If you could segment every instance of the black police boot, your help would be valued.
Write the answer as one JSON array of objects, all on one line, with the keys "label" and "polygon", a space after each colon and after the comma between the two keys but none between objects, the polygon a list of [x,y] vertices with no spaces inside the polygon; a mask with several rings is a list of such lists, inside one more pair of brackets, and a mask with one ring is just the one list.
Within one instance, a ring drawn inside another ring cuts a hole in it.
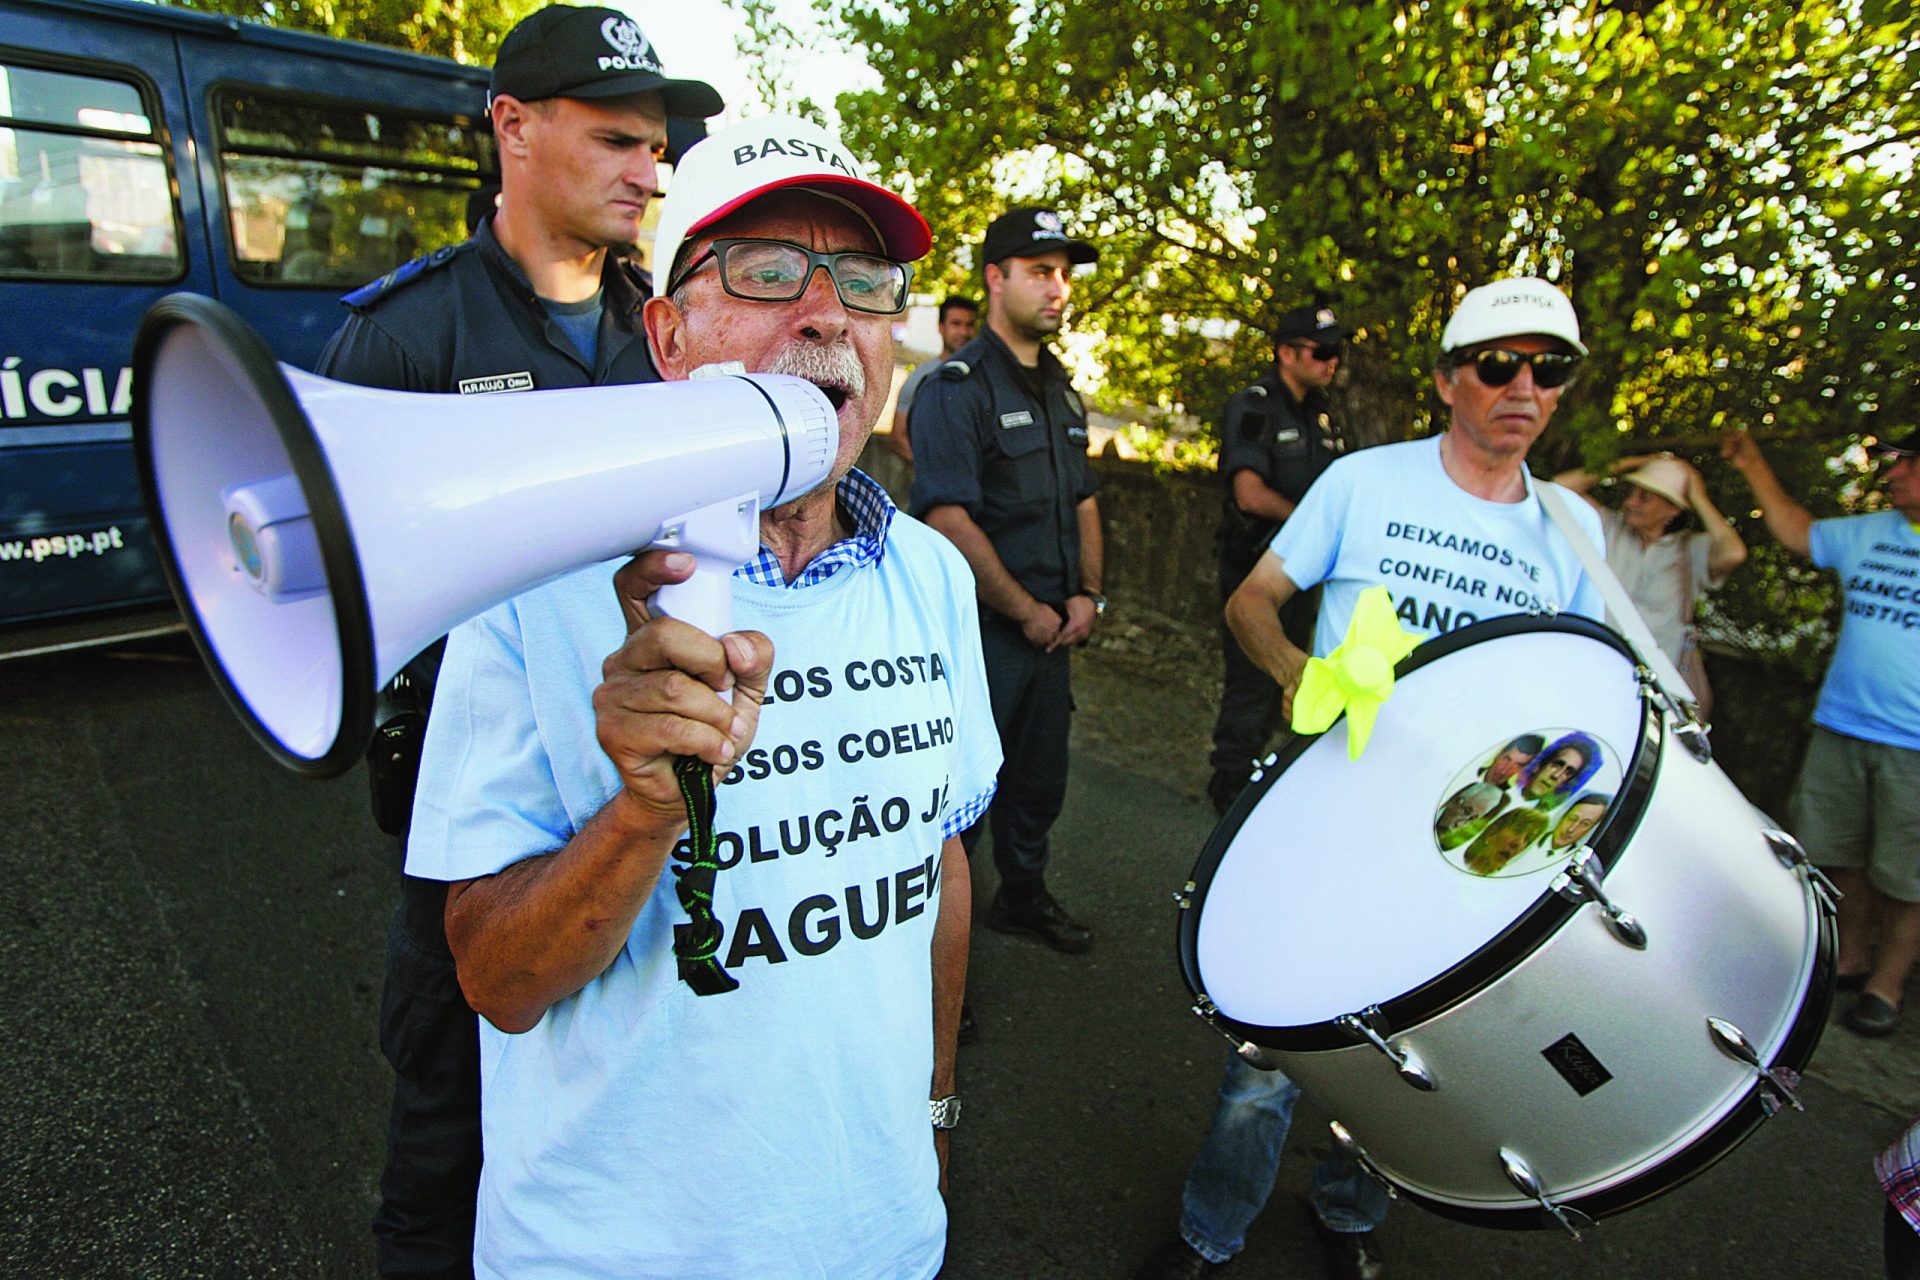
[{"label": "black police boot", "polygon": [[1021,885],[1011,890],[1004,884],[996,894],[985,916],[987,926],[999,932],[1032,935],[1059,952],[1073,954],[1086,953],[1091,947],[1091,930],[1068,914],[1041,883]]}]

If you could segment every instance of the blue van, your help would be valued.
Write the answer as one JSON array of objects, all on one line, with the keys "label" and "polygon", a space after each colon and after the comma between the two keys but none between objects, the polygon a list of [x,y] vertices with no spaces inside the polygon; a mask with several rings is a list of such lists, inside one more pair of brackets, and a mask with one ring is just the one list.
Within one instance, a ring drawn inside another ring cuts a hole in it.
[{"label": "blue van", "polygon": [[130,442],[130,347],[137,322],[155,299],[181,289],[216,297],[243,315],[285,362],[309,368],[343,317],[340,295],[420,254],[464,237],[468,195],[498,177],[485,108],[487,69],[125,0],[0,0],[0,658],[177,627],[141,503]]}]

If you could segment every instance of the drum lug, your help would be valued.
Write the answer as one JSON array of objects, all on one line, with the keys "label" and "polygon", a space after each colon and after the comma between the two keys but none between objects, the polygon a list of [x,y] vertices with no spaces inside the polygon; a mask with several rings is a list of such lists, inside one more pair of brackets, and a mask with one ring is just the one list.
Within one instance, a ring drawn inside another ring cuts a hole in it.
[{"label": "drum lug", "polygon": [[1541,1182],[1524,1159],[1509,1149],[1501,1147],[1498,1154],[1504,1172],[1511,1183],[1523,1194],[1534,1200],[1576,1240],[1581,1239],[1584,1231],[1592,1229],[1596,1224],[1591,1216],[1577,1209],[1556,1203],[1545,1194]]},{"label": "drum lug", "polygon": [[1706,1019],[1710,1034],[1716,1046],[1727,1056],[1752,1068],[1773,1092],[1769,1116],[1783,1103],[1802,1113],[1805,1109],[1794,1092],[1798,1082],[1797,1074],[1783,1069],[1777,1070],[1764,1065],[1757,1050],[1738,1026],[1726,1020],[1711,1016]]},{"label": "drum lug", "polygon": [[1418,1057],[1409,1048],[1392,1046],[1386,1038],[1383,1013],[1377,1005],[1368,1007],[1358,1014],[1343,1014],[1335,1019],[1336,1025],[1356,1039],[1372,1045],[1389,1059],[1402,1079],[1411,1086],[1423,1092],[1434,1092],[1438,1086]]},{"label": "drum lug", "polygon": [[1264,1071],[1276,1071],[1281,1065],[1264,1048],[1234,1036],[1217,1022],[1218,1009],[1207,995],[1201,994],[1191,1007],[1191,1011],[1209,1027],[1229,1042],[1235,1053],[1256,1069]]},{"label": "drum lug", "polygon": [[1784,865],[1798,872],[1807,880],[1830,914],[1836,910],[1839,899],[1844,896],[1833,883],[1812,861],[1796,838],[1786,831],[1770,828],[1761,833],[1774,854]]},{"label": "drum lug", "polygon": [[1339,1120],[1329,1121],[1329,1130],[1337,1147],[1352,1160],[1362,1171],[1382,1188],[1389,1199],[1398,1199],[1398,1192],[1395,1186],[1378,1167],[1367,1152]]},{"label": "drum lug", "polygon": [[1549,886],[1552,891],[1567,900],[1577,904],[1591,901],[1598,905],[1607,928],[1618,941],[1637,950],[1645,950],[1648,940],[1644,929],[1635,917],[1612,902],[1602,887],[1596,859],[1590,847],[1578,846],[1566,867]]},{"label": "drum lug", "polygon": [[1650,668],[1643,664],[1636,667],[1636,679],[1647,695],[1663,707],[1671,724],[1672,735],[1682,748],[1698,762],[1707,763],[1713,759],[1708,726],[1699,720],[1696,705],[1664,687]]},{"label": "drum lug", "polygon": [[[1712,751],[1708,727],[1688,715],[1672,726],[1672,736],[1688,754],[1701,763],[1712,762]],[[1679,704],[1669,698],[1668,705],[1678,712]]]}]

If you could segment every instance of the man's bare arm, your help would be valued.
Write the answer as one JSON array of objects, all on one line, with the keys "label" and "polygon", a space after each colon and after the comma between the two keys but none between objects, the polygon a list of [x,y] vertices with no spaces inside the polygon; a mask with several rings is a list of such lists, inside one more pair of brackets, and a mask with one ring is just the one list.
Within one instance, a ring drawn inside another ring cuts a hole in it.
[{"label": "man's bare arm", "polygon": [[[733,633],[719,640],[683,623],[652,615],[647,604],[658,585],[683,580],[693,568],[691,556],[650,551],[619,570],[614,583],[631,632],[621,649],[607,659],[594,703],[599,743],[621,775],[623,787],[561,850],[517,862],[494,875],[450,884],[444,922],[463,992],[473,1008],[506,1032],[521,1032],[536,1025],[548,1007],[596,979],[617,956],[686,824],[684,802],[672,770],[675,756],[696,756],[718,770],[727,768],[751,743],[773,658],[771,641],[757,633]],[[732,688],[731,707],[716,691]]]},{"label": "man's bare arm", "polygon": [[1752,437],[1746,431],[1733,431],[1724,438],[1721,453],[1746,479],[1761,510],[1764,522],[1777,541],[1788,550],[1802,556],[1810,556],[1810,534],[1813,516],[1788,495]]},{"label": "man's bare arm", "polygon": [[[1104,547],[1103,532],[1096,498],[1090,496],[1076,505],[1076,517],[1080,547],[1080,578],[1083,590],[1104,594]],[[1048,651],[1081,643],[1089,637],[1098,619],[1098,612],[1091,598],[1076,594],[1063,602],[1068,613],[1065,623],[1047,646]]]},{"label": "man's bare arm", "polygon": [[1256,472],[1247,467],[1234,472],[1229,483],[1235,506],[1245,514],[1260,519],[1280,522],[1290,518],[1297,504],[1274,489]]},{"label": "man's bare arm", "polygon": [[913,459],[908,426],[909,412],[903,408],[894,414],[891,431],[886,435],[887,442],[892,451],[904,461],[911,463]]},{"label": "man's bare arm", "polygon": [[1279,619],[1279,609],[1299,591],[1285,571],[1282,559],[1270,550],[1263,554],[1253,570],[1229,598],[1225,612],[1226,620],[1240,646],[1283,690],[1283,716],[1290,721],[1292,698],[1309,656],[1289,641]]},{"label": "man's bare arm", "polygon": [[[958,836],[948,838],[942,843],[940,871],[940,902],[932,943],[932,968],[934,1072],[930,1085],[930,1099],[956,1093],[957,1035],[965,992],[971,919],[971,884],[969,862]],[[948,1160],[948,1132],[935,1130],[944,1195]]]}]

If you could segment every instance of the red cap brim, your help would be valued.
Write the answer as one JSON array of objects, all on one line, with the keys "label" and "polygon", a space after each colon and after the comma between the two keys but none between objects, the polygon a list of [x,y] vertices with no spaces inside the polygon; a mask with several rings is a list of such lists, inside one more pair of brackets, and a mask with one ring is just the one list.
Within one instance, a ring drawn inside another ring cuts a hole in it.
[{"label": "red cap brim", "polygon": [[737,196],[687,228],[685,241],[704,231],[764,195],[780,189],[816,189],[851,204],[867,216],[882,239],[882,249],[888,256],[911,263],[928,254],[932,241],[927,223],[913,206],[888,190],[860,179],[832,174],[804,174],[772,181]]}]

